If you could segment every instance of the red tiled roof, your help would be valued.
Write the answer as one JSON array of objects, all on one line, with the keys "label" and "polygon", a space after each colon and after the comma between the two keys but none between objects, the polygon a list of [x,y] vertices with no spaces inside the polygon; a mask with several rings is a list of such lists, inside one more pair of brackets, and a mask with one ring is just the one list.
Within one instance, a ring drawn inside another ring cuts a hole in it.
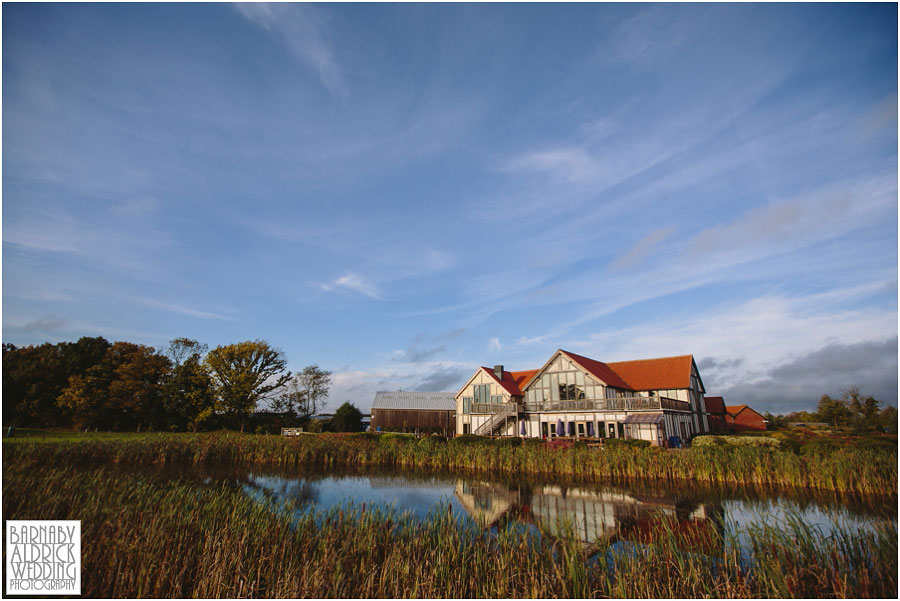
[{"label": "red tiled roof", "polygon": [[536,369],[534,370],[515,371],[510,373],[518,386],[520,391],[524,389],[530,381],[539,370]]},{"label": "red tiled roof", "polygon": [[706,412],[721,414],[726,412],[723,396],[706,396],[704,399],[704,403],[706,408]]},{"label": "red tiled roof", "polygon": [[693,359],[691,354],[682,356],[607,363],[608,367],[629,384],[631,389],[638,390],[676,389],[691,388],[691,375]]},{"label": "red tiled roof", "polygon": [[615,371],[607,364],[579,355],[559,349],[586,370],[609,386],[629,390],[633,388]]},{"label": "red tiled roof", "polygon": [[[511,395],[518,396],[522,396],[522,393],[518,383],[513,373],[504,370],[502,373],[502,379],[498,379],[495,374],[493,368],[484,366],[480,368],[484,370],[496,381]],[[515,372],[520,374],[526,372]]]},{"label": "red tiled roof", "polygon": [[760,417],[764,417],[764,416],[747,405],[743,403],[742,405],[730,406],[726,406],[727,413],[733,416],[736,416],[744,410],[748,410],[754,413]]}]

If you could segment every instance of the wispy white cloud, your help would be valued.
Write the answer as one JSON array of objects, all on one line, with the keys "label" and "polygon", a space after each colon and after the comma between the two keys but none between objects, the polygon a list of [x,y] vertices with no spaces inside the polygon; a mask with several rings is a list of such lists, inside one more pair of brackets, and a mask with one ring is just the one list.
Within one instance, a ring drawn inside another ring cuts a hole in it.
[{"label": "wispy white cloud", "polygon": [[515,340],[517,345],[522,346],[528,346],[538,344],[544,344],[547,340],[547,336],[539,336],[529,337],[523,336]]},{"label": "wispy white cloud", "polygon": [[151,299],[131,296],[125,298],[153,307],[159,308],[174,313],[181,314],[204,319],[232,320],[235,318],[213,312],[200,310],[185,306]]},{"label": "wispy white cloud", "polygon": [[351,272],[332,281],[333,282],[322,284],[316,284],[324,291],[333,291],[341,289],[349,290],[360,293],[375,299],[382,299],[382,294],[378,287],[357,274]]},{"label": "wispy white cloud", "polygon": [[667,226],[655,230],[641,239],[630,249],[612,261],[609,265],[609,269],[616,271],[626,270],[637,265],[649,256],[656,246],[672,234],[675,230],[673,227]]},{"label": "wispy white cloud", "polygon": [[245,18],[276,36],[284,43],[293,55],[315,71],[323,84],[333,96],[343,96],[346,88],[341,69],[335,57],[333,46],[327,35],[323,16],[315,7],[306,4],[272,3],[240,3],[235,6]]},{"label": "wispy white cloud", "polygon": [[537,171],[547,173],[563,180],[572,181],[580,181],[597,177],[604,171],[603,166],[597,158],[590,155],[585,148],[576,146],[551,148],[527,152],[510,158],[503,166],[504,170],[511,172],[532,172]]},{"label": "wispy white cloud", "polygon": [[488,351],[491,353],[498,353],[502,351],[503,347],[498,337],[491,337],[488,342]]}]

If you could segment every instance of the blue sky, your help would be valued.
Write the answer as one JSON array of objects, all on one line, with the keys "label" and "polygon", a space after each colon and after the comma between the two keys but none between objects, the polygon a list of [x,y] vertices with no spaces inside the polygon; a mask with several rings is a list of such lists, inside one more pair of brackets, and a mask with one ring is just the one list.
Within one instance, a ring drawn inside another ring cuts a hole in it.
[{"label": "blue sky", "polygon": [[330,408],[349,400],[367,409],[377,389],[456,390],[479,364],[536,369],[559,347],[606,361],[693,353],[709,393],[774,412],[813,407],[820,395],[853,385],[894,405],[897,399],[897,5],[361,5],[3,4],[3,341],[21,345],[96,335],[158,346],[183,335],[215,345],[260,338],[285,351],[293,370],[315,362],[335,373]]}]

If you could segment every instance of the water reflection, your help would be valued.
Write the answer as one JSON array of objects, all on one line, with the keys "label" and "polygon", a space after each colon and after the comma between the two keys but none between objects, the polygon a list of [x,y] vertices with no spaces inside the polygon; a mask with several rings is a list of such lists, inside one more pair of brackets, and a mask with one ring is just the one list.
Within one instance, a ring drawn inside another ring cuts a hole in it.
[{"label": "water reflection", "polygon": [[724,510],[722,504],[693,502],[670,496],[656,496],[633,494],[613,489],[595,489],[557,485],[529,485],[507,486],[495,483],[458,479],[455,484],[454,495],[476,524],[485,529],[502,528],[511,522],[530,524],[553,536],[561,536],[564,530],[569,529],[586,544],[608,540],[645,541],[662,521],[669,528],[687,535],[687,539],[700,541],[720,539],[715,532],[723,527]]},{"label": "water reflection", "polygon": [[423,518],[442,504],[450,504],[456,514],[461,514],[482,529],[501,529],[509,525],[536,529],[556,537],[567,524],[586,543],[605,540],[645,542],[653,528],[663,523],[701,544],[723,528],[744,527],[752,523],[776,523],[792,513],[827,534],[837,527],[851,530],[868,529],[881,522],[897,523],[897,496],[858,498],[830,493],[736,487],[686,486],[649,482],[598,483],[571,480],[493,476],[489,478],[432,471],[402,471],[340,467],[309,467],[299,470],[268,468],[239,469],[198,466],[175,471],[170,465],[154,474],[154,478],[195,480],[200,486],[232,487],[256,499],[277,504],[288,502],[303,511],[327,509],[347,503],[390,506]]}]

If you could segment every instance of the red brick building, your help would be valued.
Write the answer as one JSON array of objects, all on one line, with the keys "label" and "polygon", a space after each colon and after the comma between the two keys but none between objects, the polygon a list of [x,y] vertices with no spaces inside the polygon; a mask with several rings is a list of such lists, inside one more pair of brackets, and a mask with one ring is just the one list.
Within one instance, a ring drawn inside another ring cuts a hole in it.
[{"label": "red brick building", "polygon": [[732,432],[755,431],[765,431],[767,422],[763,415],[746,405],[739,405],[735,406],[727,406],[725,419],[728,430]]},{"label": "red brick building", "polygon": [[705,396],[704,401],[705,409],[709,426],[709,432],[715,434],[723,434],[729,431],[726,419],[727,414],[723,397],[719,396]]}]

